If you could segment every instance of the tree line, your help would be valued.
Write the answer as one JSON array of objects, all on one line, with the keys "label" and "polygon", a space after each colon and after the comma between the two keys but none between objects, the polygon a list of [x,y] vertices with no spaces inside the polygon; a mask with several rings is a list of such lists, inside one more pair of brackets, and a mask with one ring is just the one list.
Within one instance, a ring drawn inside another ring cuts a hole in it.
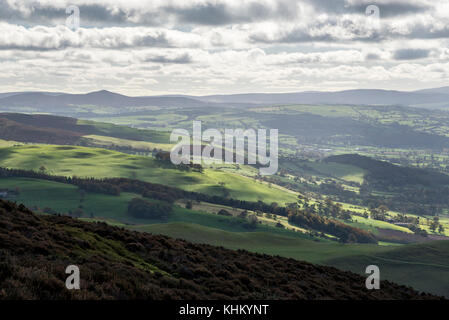
[{"label": "tree line", "polygon": [[[278,215],[288,217],[290,222],[319,231],[331,234],[338,237],[343,242],[352,242],[371,243],[376,242],[375,237],[371,234],[356,228],[348,226],[335,220],[319,216],[305,210],[293,209],[290,207],[282,207],[275,203],[267,204],[261,201],[254,202],[187,191],[178,188],[127,178],[107,178],[101,179],[58,176],[49,175],[43,172],[39,172],[27,170],[0,168],[0,177],[19,177],[39,179],[75,185],[82,190],[90,192],[101,193],[115,196],[119,196],[121,192],[126,192],[139,194],[143,197],[152,199],[161,200],[172,205],[177,199],[188,199],[192,201],[201,201],[246,210],[269,213]],[[161,212],[160,208],[138,201],[134,199],[130,205],[128,212],[136,217],[144,217],[147,215],[151,215],[155,212]]]}]

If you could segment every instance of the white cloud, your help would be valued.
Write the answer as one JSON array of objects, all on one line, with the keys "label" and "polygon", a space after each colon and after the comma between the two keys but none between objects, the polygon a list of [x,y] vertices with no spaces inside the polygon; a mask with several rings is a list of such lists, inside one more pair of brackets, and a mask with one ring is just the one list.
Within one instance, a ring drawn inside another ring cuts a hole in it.
[{"label": "white cloud", "polygon": [[[217,92],[262,92],[313,90],[328,90],[359,87],[375,87],[393,89],[411,89],[446,84],[449,74],[449,6],[446,1],[410,0],[375,1],[380,9],[380,28],[375,28],[366,21],[365,10],[370,1],[360,0],[280,0],[192,0],[152,1],[122,0],[113,1],[85,0],[8,0],[0,2],[0,88],[4,91],[28,90],[87,91],[104,88],[130,94],[151,94],[174,93],[205,94]],[[65,9],[70,3],[81,7],[81,28],[74,32],[65,26]]]}]

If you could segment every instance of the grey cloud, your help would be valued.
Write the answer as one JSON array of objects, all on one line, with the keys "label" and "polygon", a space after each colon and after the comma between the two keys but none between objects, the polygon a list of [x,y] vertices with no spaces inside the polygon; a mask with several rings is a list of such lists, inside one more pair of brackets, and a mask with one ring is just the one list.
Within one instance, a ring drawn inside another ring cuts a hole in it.
[{"label": "grey cloud", "polygon": [[355,4],[352,4],[345,0],[307,0],[315,9],[316,11],[331,14],[356,14],[365,15],[366,8],[370,5],[377,5],[380,10],[380,17],[391,17],[421,13],[431,10],[433,7],[423,4],[406,3],[395,1],[391,1],[387,3],[378,4],[374,1],[370,0],[359,1]]},{"label": "grey cloud", "polygon": [[173,57],[166,56],[162,55],[158,55],[146,57],[144,60],[146,62],[150,62],[166,64],[188,64],[193,62],[193,61],[192,57],[188,54],[186,53],[181,55]]},{"label": "grey cloud", "polygon": [[431,51],[430,50],[422,49],[401,49],[394,52],[394,59],[397,60],[412,60],[426,58],[430,55]]},{"label": "grey cloud", "polygon": [[418,23],[417,24],[413,26],[413,27],[408,33],[405,37],[411,39],[430,39],[449,38],[449,27],[444,25],[442,29],[438,29],[431,25],[425,25]]},{"label": "grey cloud", "polygon": [[[87,26],[120,25],[142,25],[153,26],[162,25],[172,18],[178,23],[197,25],[224,25],[236,23],[247,23],[261,21],[269,19],[294,19],[298,17],[297,2],[293,0],[277,0],[272,6],[255,1],[239,6],[233,6],[225,2],[213,2],[202,4],[196,4],[180,7],[176,5],[167,5],[151,10],[140,10],[129,8],[112,7],[108,4],[96,3],[79,6],[82,25]],[[6,0],[0,0],[0,20],[27,25],[52,25],[64,22],[67,17],[65,8],[48,5],[43,5],[35,1],[28,4],[31,14],[27,14],[9,6]]]},{"label": "grey cloud", "polygon": [[272,19],[293,19],[297,18],[298,13],[295,1],[278,1],[273,8],[264,4],[253,2],[239,8],[233,8],[223,3],[214,3],[198,4],[188,8],[163,7],[165,12],[175,16],[179,22],[188,24],[211,25],[223,25],[239,23],[246,23],[262,21]]},{"label": "grey cloud", "polygon": [[249,35],[249,40],[252,42],[269,44],[280,43],[294,43],[317,42],[329,42],[337,40],[331,35],[327,34],[317,36],[313,36],[304,32],[303,30],[296,30],[278,38],[273,39],[269,38],[266,34],[253,34]]},{"label": "grey cloud", "polygon": [[[96,4],[78,5],[80,12],[80,19],[81,25],[88,26],[129,25],[139,25],[137,24],[153,25],[157,24],[158,19],[155,19],[156,14],[150,14],[143,19],[143,23],[136,23],[132,20],[139,20],[140,13],[133,9],[127,10],[115,7],[113,11],[108,5]],[[56,7],[49,5],[42,5],[36,2],[31,2],[29,7],[32,11],[28,14],[17,9],[10,7],[5,0],[0,0],[0,20],[12,23],[17,23],[30,26],[35,25],[52,25],[64,23],[67,17],[66,8]]]},{"label": "grey cloud", "polygon": [[0,38],[0,50],[44,51],[57,50],[63,50],[69,48],[94,48],[113,49],[136,48],[174,48],[177,44],[174,40],[170,40],[165,30],[152,31],[141,28],[121,28],[83,29],[75,33],[67,29],[55,27],[39,27],[27,28],[11,25],[5,25],[3,31],[7,36]]},{"label": "grey cloud", "polygon": [[164,11],[170,14],[177,16],[181,22],[186,23],[191,23],[205,25],[222,25],[231,23],[235,21],[233,16],[228,11],[227,7],[223,4],[217,4],[215,5],[207,3],[209,4],[200,4],[190,8],[185,9],[169,7],[165,7]]},{"label": "grey cloud", "polygon": [[[353,41],[372,42],[382,41],[385,36],[376,30],[371,30],[371,32],[367,32],[363,28],[364,26],[357,24],[351,20],[347,20],[339,21],[337,17],[329,17],[329,19],[325,22],[311,24],[304,28],[297,28],[274,38],[270,38],[264,33],[253,33],[249,35],[250,42],[271,44],[276,43],[296,43],[319,42],[339,42],[347,40]],[[348,31],[348,35],[345,40],[338,34],[332,34],[332,30],[338,27],[343,28]],[[320,30],[324,32],[316,32]],[[309,32],[314,29],[314,32]]]},{"label": "grey cloud", "polygon": [[167,36],[163,33],[154,36],[152,35],[146,35],[141,37],[137,37],[133,42],[131,46],[138,47],[173,47],[173,46],[167,38]]},{"label": "grey cloud", "polygon": [[370,53],[365,56],[365,60],[370,61],[380,60],[380,55],[372,53]]}]

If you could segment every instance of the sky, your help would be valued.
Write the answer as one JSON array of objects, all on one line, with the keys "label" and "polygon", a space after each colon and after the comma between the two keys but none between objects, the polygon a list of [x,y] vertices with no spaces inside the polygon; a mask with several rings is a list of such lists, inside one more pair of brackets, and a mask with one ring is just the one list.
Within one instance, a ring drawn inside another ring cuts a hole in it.
[{"label": "sky", "polygon": [[0,92],[25,91],[44,91],[81,93],[104,89],[133,96],[142,95],[178,94],[199,95],[262,92],[334,91],[361,88],[387,89],[408,91],[449,85],[449,0],[393,0],[389,1],[339,0],[125,0],[108,1],[88,0],[0,0]]}]

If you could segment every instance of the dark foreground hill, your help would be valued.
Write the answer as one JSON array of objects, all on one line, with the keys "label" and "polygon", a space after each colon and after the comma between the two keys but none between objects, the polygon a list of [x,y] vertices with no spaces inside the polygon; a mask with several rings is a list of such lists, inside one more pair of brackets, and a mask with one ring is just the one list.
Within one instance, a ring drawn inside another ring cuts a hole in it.
[{"label": "dark foreground hill", "polygon": [[[210,299],[427,299],[435,297],[418,293],[410,288],[383,281],[380,290],[368,291],[365,287],[365,278],[350,272],[344,272],[330,267],[318,266],[290,259],[250,253],[245,251],[233,251],[212,246],[195,244],[166,237],[128,231],[101,223],[89,223],[62,216],[37,216],[23,206],[0,200],[0,299]],[[68,265],[79,265],[81,277],[81,290],[70,291],[65,288],[65,270]]]}]

